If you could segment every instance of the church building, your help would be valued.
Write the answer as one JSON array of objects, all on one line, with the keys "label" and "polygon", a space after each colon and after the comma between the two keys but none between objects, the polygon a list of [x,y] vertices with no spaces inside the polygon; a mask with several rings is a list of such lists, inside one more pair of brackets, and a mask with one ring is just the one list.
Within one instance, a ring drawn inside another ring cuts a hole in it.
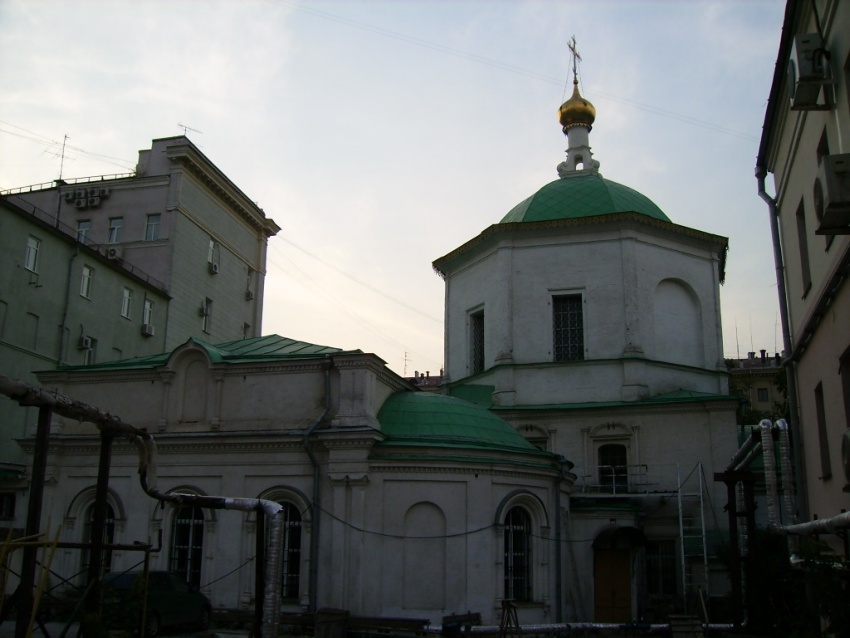
[{"label": "church building", "polygon": [[[286,523],[280,562],[282,611],[342,608],[358,615],[425,618],[438,625],[451,612],[480,612],[484,624],[497,624],[504,599],[515,602],[520,623],[665,621],[670,612],[694,609],[700,591],[706,604],[727,594],[725,570],[718,556],[725,533],[725,489],[711,481],[737,450],[734,400],[729,394],[721,346],[719,288],[724,278],[727,239],[673,223],[647,196],[602,176],[588,141],[596,110],[580,93],[577,79],[572,97],[560,107],[560,123],[570,146],[557,178],[511,209],[500,220],[433,264],[446,284],[444,391],[426,393],[388,369],[377,355],[304,343],[273,335],[215,344],[193,337],[159,355],[61,368],[38,373],[44,388],[99,407],[155,435],[160,485],[164,492],[273,500],[283,504]],[[253,588],[257,514],[160,506],[139,488],[135,448],[115,441],[109,487],[108,537],[115,545],[149,541],[162,532],[162,551],[152,556],[151,568],[177,571],[209,596],[215,608],[248,608],[260,594]],[[100,439],[93,425],[54,415],[42,521],[62,525],[62,541],[89,539]],[[63,549],[53,567],[67,576],[83,571],[86,554]],[[138,557],[118,550],[108,556],[108,570],[128,569]],[[35,441],[26,438],[20,443],[31,456]]]}]

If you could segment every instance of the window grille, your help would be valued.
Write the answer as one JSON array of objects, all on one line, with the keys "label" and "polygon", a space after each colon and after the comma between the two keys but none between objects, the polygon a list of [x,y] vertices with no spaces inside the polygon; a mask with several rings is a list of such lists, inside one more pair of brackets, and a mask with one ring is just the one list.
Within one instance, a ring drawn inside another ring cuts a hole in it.
[{"label": "window grille", "polygon": [[553,337],[554,361],[572,361],[584,359],[584,343],[582,295],[559,295],[553,297]]},{"label": "window grille", "polygon": [[176,511],[173,519],[169,563],[169,570],[180,575],[185,582],[200,588],[200,580],[202,560],[204,528],[204,515],[200,507],[183,507]]},{"label": "window grille", "polygon": [[676,596],[677,590],[675,540],[648,540],[646,546],[645,562],[646,572],[646,588],[648,594],[659,596]]},{"label": "window grille", "polygon": [[[114,541],[115,518],[112,506],[107,504],[103,538],[102,543],[111,545]],[[93,543],[93,525],[95,505],[91,504],[86,511],[83,533],[83,542],[88,543]],[[81,553],[81,573],[84,578],[87,573],[91,557],[91,552],[89,548],[84,548]],[[100,573],[109,573],[111,566],[111,550],[103,549],[102,556],[102,564]]]},{"label": "window grille", "polygon": [[474,374],[483,371],[484,367],[484,314],[483,310],[470,315],[470,339],[471,373]]},{"label": "window grille", "polygon": [[531,581],[531,520],[527,511],[520,507],[514,507],[507,513],[504,529],[504,565],[505,575],[504,586],[505,590],[504,595],[505,599],[520,601],[528,601],[532,600]]},{"label": "window grille", "polygon": [[599,467],[599,480],[602,491],[614,493],[628,492],[627,461],[627,451],[625,445],[619,444],[605,444],[600,446],[598,451]]}]

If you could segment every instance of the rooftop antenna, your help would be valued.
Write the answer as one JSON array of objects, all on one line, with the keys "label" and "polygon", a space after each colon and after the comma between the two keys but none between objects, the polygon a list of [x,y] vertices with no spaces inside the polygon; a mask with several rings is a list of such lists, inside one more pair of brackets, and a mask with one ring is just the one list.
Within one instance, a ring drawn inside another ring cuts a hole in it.
[{"label": "rooftop antenna", "polygon": [[178,127],[183,129],[184,131],[184,136],[187,136],[188,131],[192,131],[194,133],[203,134],[203,132],[197,129],[188,126],[181,123],[178,123]]},{"label": "rooftop antenna", "polygon": [[62,180],[63,173],[65,154],[65,148],[67,140],[69,137],[66,133],[63,139],[60,164],[59,179],[60,183]]}]

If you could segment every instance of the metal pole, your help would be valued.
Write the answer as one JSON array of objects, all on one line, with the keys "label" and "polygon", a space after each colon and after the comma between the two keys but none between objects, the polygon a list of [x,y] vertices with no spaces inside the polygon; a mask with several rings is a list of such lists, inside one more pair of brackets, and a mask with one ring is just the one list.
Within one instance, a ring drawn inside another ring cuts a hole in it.
[{"label": "metal pole", "polygon": [[103,568],[102,562],[107,509],[108,505],[107,498],[113,436],[111,432],[101,431],[101,443],[99,463],[93,514],[90,559],[87,574],[87,582],[90,587],[86,605],[86,611],[97,613],[100,602],[100,579]]},{"label": "metal pole", "polygon": [[[52,411],[46,407],[40,407],[39,412],[28,507],[25,533],[25,537],[30,538],[39,534],[43,497],[48,455],[49,437]],[[15,638],[26,638],[28,624],[33,608],[33,592],[35,581],[35,572],[37,560],[37,546],[24,546],[22,556],[22,571],[19,589],[20,594],[15,632]]]},{"label": "metal pole", "polygon": [[265,543],[266,539],[265,526],[265,514],[262,510],[258,509],[256,513],[256,538],[255,561],[255,584],[254,588],[255,592],[255,609],[253,625],[253,636],[256,638],[261,638],[264,612],[265,584]]}]

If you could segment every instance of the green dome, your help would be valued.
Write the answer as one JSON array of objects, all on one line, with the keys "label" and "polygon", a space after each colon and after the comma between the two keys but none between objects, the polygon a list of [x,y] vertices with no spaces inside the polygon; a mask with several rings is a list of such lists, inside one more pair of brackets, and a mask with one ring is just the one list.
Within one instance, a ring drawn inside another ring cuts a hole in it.
[{"label": "green dome", "polygon": [[511,450],[535,453],[541,452],[518,433],[506,422],[484,408],[457,398],[440,394],[421,392],[399,392],[386,399],[377,416],[382,431],[387,437],[386,443],[396,443],[449,447]]},{"label": "green dome", "polygon": [[533,195],[517,205],[502,219],[500,223],[548,221],[571,219],[627,212],[634,212],[665,221],[670,221],[657,205],[644,195],[626,186],[606,179],[594,171],[585,173],[576,173],[554,181],[544,186]]}]

